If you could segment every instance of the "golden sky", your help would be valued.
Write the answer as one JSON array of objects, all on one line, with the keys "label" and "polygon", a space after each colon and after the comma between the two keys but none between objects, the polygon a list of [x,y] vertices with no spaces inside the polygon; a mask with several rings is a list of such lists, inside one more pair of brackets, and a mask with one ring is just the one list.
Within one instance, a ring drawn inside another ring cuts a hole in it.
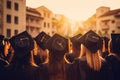
[{"label": "golden sky", "polygon": [[97,8],[101,6],[111,7],[109,8],[113,9],[117,9],[120,8],[120,0],[26,0],[26,6],[33,7],[31,8],[36,8],[43,5],[47,7],[49,9],[54,13],[58,14],[62,14],[69,18],[69,19],[76,20],[86,20],[86,19],[94,14],[95,14]]}]

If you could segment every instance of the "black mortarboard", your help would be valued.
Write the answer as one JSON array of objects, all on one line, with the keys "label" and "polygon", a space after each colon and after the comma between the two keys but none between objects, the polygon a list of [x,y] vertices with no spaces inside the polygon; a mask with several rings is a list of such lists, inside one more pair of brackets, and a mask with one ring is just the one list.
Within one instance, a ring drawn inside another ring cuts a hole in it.
[{"label": "black mortarboard", "polygon": [[2,35],[0,35],[0,41],[4,39],[4,36]]},{"label": "black mortarboard", "polygon": [[111,34],[111,40],[112,38],[111,45],[111,51],[112,53],[116,53],[120,55],[119,52],[120,54],[120,34]]},{"label": "black mortarboard", "polygon": [[4,43],[3,45],[4,36],[2,35],[0,35],[0,54],[2,52],[3,54],[3,49]]},{"label": "black mortarboard", "polygon": [[42,48],[44,51],[46,49],[45,46],[46,41],[51,37],[44,32],[42,32],[36,36],[35,39],[40,48]]},{"label": "black mortarboard", "polygon": [[47,41],[46,46],[50,51],[57,53],[65,54],[65,53],[68,49],[68,39],[65,38],[58,34],[55,34]]},{"label": "black mortarboard", "polygon": [[101,37],[97,35],[94,31],[91,30],[89,31],[80,38],[79,41],[81,43],[92,52],[94,53],[99,49],[101,49],[102,45],[102,41]]},{"label": "black mortarboard", "polygon": [[[25,32],[21,32],[20,34],[13,36],[10,40],[10,42],[12,46],[15,51],[20,53],[20,55],[22,55],[26,53],[30,52],[30,49],[31,51],[34,47],[34,43],[33,38],[29,35],[27,31],[23,31]],[[19,54],[18,53],[18,55],[19,55]]]},{"label": "black mortarboard", "polygon": [[74,36],[71,38],[70,39],[73,45],[79,50],[80,49],[80,45],[79,40],[81,38],[82,34],[77,34],[79,35]]},{"label": "black mortarboard", "polygon": [[3,39],[4,41],[4,36],[2,35],[0,35],[0,44],[2,44]]}]

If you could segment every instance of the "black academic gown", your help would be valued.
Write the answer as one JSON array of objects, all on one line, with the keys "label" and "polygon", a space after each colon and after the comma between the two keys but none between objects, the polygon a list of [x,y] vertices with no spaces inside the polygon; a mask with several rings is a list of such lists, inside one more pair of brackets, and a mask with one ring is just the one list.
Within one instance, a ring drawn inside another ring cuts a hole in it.
[{"label": "black academic gown", "polygon": [[0,74],[0,80],[48,80],[47,77],[48,79],[47,75],[47,71],[48,73],[47,68],[46,70],[43,66],[39,67],[28,65],[16,65],[18,64],[14,65],[10,64],[12,65],[10,65],[3,70]]},{"label": "black academic gown", "polygon": [[77,59],[71,64],[67,64],[66,69],[66,76],[67,80],[109,80],[110,79],[109,76],[109,70],[108,65],[104,62],[103,61],[103,65],[100,71],[94,71],[93,69],[89,68],[89,65],[88,67],[87,63],[85,59]]},{"label": "black academic gown", "polygon": [[110,66],[112,76],[111,80],[120,80],[120,57],[119,57],[116,55],[109,54],[107,57],[105,57],[106,60]]},{"label": "black academic gown", "polygon": [[0,72],[5,66],[9,65],[8,61],[4,59],[4,56],[3,58],[1,52],[0,55]]}]

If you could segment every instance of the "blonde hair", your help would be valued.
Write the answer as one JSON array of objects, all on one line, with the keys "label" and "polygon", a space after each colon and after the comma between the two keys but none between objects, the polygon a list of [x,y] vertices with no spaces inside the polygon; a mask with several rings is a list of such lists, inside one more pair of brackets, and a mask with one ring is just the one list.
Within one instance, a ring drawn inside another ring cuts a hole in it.
[{"label": "blonde hair", "polygon": [[34,55],[37,55],[38,51],[38,47],[36,41],[34,39],[34,46],[33,50],[32,50]]},{"label": "blonde hair", "polygon": [[109,40],[108,45],[108,52],[111,53],[111,40]]},{"label": "blonde hair", "polygon": [[105,52],[106,51],[105,44],[105,40],[103,40],[102,47],[102,52]]},{"label": "blonde hair", "polygon": [[49,61],[49,50],[47,49],[45,49],[45,54],[46,58],[44,62],[42,63],[48,63]]},{"label": "blonde hair", "polygon": [[[99,71],[101,69],[102,61],[101,63],[100,51],[98,51],[95,53],[93,53],[89,50],[82,44],[81,45],[81,49],[80,58],[84,56],[85,54],[87,63],[88,64],[90,68],[96,71]],[[91,45],[91,47],[92,47],[92,46]]]},{"label": "blonde hair", "polygon": [[36,41],[34,39],[34,46],[33,51],[32,49],[30,53],[31,57],[30,62],[32,66],[39,66],[35,63],[34,56],[35,55],[36,55],[38,51],[38,49]]}]

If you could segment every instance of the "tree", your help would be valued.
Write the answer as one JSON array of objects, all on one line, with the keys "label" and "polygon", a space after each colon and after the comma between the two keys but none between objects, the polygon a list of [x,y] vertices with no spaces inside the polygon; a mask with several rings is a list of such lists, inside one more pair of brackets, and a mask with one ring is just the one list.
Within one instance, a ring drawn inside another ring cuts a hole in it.
[{"label": "tree", "polygon": [[71,27],[71,25],[68,19],[63,15],[58,15],[59,17],[54,18],[53,21],[54,26],[56,27],[57,33],[63,36],[68,38],[72,32]]}]

